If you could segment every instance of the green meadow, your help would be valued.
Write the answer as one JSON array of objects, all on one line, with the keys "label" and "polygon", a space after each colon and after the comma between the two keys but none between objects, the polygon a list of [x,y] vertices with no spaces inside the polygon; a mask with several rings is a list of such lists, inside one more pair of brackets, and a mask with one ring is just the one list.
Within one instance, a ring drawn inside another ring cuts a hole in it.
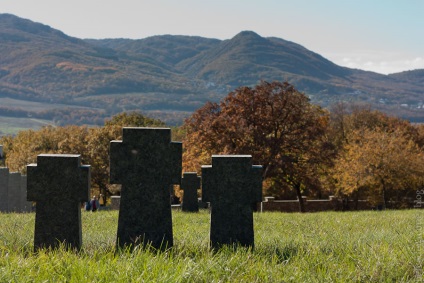
[{"label": "green meadow", "polygon": [[210,214],[206,210],[196,214],[173,211],[174,248],[161,252],[146,248],[137,248],[132,252],[115,250],[118,211],[82,212],[83,244],[81,251],[71,251],[61,248],[52,251],[44,250],[33,253],[34,214],[0,214],[0,282],[423,282],[424,236],[424,210],[405,210],[401,211],[332,212],[304,214],[294,213],[254,213],[255,237],[255,249],[239,248],[235,250],[225,248],[214,252],[208,248]]},{"label": "green meadow", "polygon": [[51,121],[39,119],[29,118],[6,117],[0,116],[0,137],[6,135],[16,135],[20,131],[22,131],[30,129],[37,130],[44,126],[51,125],[55,124]]}]

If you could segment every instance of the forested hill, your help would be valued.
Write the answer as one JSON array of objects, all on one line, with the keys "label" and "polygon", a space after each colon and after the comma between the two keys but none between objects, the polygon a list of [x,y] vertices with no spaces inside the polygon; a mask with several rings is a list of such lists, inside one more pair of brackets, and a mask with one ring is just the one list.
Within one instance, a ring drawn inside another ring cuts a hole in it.
[{"label": "forested hill", "polygon": [[[190,36],[162,35],[137,40],[123,39],[85,40],[71,37],[46,25],[37,23],[8,14],[0,14],[0,96],[27,101],[83,106],[114,113],[124,110],[140,109],[154,114],[180,112],[189,113],[202,105],[207,100],[218,100],[237,87],[244,85],[253,86],[261,80],[272,81],[288,81],[311,97],[312,101],[326,106],[338,100],[359,101],[368,103],[379,109],[418,121],[424,121],[424,112],[422,105],[424,98],[424,69],[396,74],[385,75],[342,67],[295,43],[278,38],[265,38],[251,31],[243,31],[228,40],[221,40]],[[3,102],[0,107],[9,107]]]}]

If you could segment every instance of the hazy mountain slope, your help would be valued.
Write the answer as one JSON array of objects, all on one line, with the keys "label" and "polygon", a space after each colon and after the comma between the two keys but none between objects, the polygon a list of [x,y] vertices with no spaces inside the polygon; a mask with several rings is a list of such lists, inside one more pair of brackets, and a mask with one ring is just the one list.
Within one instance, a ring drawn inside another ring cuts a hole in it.
[{"label": "hazy mountain slope", "polygon": [[148,56],[137,56],[137,60],[112,49],[98,47],[76,38],[69,37],[62,33],[47,26],[22,19],[6,14],[0,14],[0,21],[0,75],[0,93],[7,94],[13,94],[30,99],[55,99],[55,96],[62,98],[66,96],[79,96],[89,94],[103,93],[145,91],[168,91],[179,88],[184,91],[185,79],[170,71],[164,65]]},{"label": "hazy mountain slope", "polygon": [[155,36],[137,40],[110,39],[100,40],[88,40],[86,41],[100,46],[112,48],[119,51],[122,51],[134,54],[140,54],[154,58],[160,62],[173,66],[186,59],[191,58],[203,51],[216,47],[221,41],[217,39],[211,39],[194,36],[182,36],[164,35],[162,36]]},{"label": "hazy mountain slope", "polygon": [[[390,78],[398,80],[403,81],[416,85],[416,86],[424,88],[424,69],[420,69],[418,70],[406,71],[398,73],[390,74],[389,76]],[[423,99],[424,101],[424,96]]]},{"label": "hazy mountain slope", "polygon": [[83,40],[71,37],[46,25],[37,23],[8,14],[0,14],[0,96],[35,101],[46,101],[71,105],[76,104],[106,109],[112,113],[123,110],[134,109],[163,112],[192,111],[199,107],[207,100],[218,100],[239,86],[253,86],[261,80],[272,81],[288,81],[311,97],[313,102],[326,106],[340,100],[368,103],[381,110],[424,121],[424,112],[420,107],[424,98],[424,69],[389,75],[384,75],[339,66],[298,44],[278,38],[264,38],[251,31],[244,31],[227,40],[212,39],[193,36],[179,36],[165,35],[136,40],[122,39]]}]

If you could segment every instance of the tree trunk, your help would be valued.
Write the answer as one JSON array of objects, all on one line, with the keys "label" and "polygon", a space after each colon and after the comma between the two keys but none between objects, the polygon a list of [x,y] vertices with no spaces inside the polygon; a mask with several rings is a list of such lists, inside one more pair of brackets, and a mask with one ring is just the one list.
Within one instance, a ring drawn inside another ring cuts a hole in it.
[{"label": "tree trunk", "polygon": [[353,209],[358,210],[359,198],[359,191],[355,191],[354,196],[354,206],[355,208]]},{"label": "tree trunk", "polygon": [[385,184],[384,179],[381,180],[382,186],[382,191],[383,205],[383,209],[384,211],[387,207],[387,201],[386,192],[386,188]]},{"label": "tree trunk", "polygon": [[101,197],[103,200],[103,206],[106,206],[107,202],[107,190],[105,186],[102,186],[100,189],[100,195],[102,196],[99,196],[99,202]]},{"label": "tree trunk", "polygon": [[386,191],[385,187],[384,185],[382,189],[383,205],[383,209],[384,211],[387,207],[387,204]]},{"label": "tree trunk", "polygon": [[294,186],[299,202],[299,206],[300,212],[304,213],[305,211],[305,205],[303,201],[301,189],[301,185],[300,183],[296,183]]}]

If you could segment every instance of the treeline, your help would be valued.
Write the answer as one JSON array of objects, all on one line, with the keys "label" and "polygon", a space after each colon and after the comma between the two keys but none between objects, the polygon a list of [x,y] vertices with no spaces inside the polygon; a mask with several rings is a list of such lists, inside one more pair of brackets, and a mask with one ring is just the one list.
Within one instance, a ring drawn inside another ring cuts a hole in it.
[{"label": "treeline", "polygon": [[424,188],[424,125],[418,126],[397,118],[366,108],[340,103],[335,105],[328,111],[310,103],[309,99],[288,83],[272,82],[263,82],[253,88],[243,86],[230,93],[219,103],[208,103],[193,114],[185,123],[184,127],[186,134],[183,144],[185,148],[183,159],[185,171],[200,170],[200,165],[210,163],[211,154],[251,154],[256,164],[263,164],[264,194],[284,199],[292,199],[297,197],[300,201],[300,209],[304,210],[301,196],[306,195],[312,198],[326,198],[331,195],[357,200],[366,198],[377,205],[387,206],[391,200],[400,203],[416,198],[416,190]]},{"label": "treeline", "polygon": [[122,139],[122,126],[129,126],[162,127],[166,125],[161,121],[145,117],[139,113],[135,112],[129,114],[125,113],[118,114],[105,122],[103,127],[71,126],[58,127],[46,126],[37,131],[31,130],[21,131],[15,136],[5,136],[0,138],[0,142],[3,146],[5,164],[12,171],[18,171],[26,175],[26,166],[31,163],[36,163],[36,157],[40,154],[81,154],[81,159],[82,163],[91,165],[91,186],[94,193],[101,193],[106,196],[118,193],[115,186],[109,186],[109,148],[110,140]]},{"label": "treeline", "polygon": [[[392,200],[401,203],[415,198],[417,190],[424,189],[424,127],[367,108],[341,103],[335,105],[328,111],[310,103],[309,99],[288,83],[274,82],[263,82],[254,87],[241,87],[230,93],[219,103],[207,103],[191,115],[182,126],[173,129],[173,140],[183,141],[183,171],[200,171],[201,165],[210,164],[212,154],[252,154],[255,164],[263,165],[264,194],[286,199],[301,198],[305,195],[311,198],[326,198],[331,195],[354,200],[367,199],[378,205],[387,206]],[[143,116],[138,112],[119,114],[108,120],[101,127],[91,128],[84,126],[46,127],[36,131],[23,131],[14,136],[7,136],[0,139],[3,145],[7,166],[13,171],[25,172],[27,164],[36,162],[36,155],[43,153],[72,153],[81,154],[83,163],[92,165],[92,189],[107,196],[120,192],[116,187],[109,185],[109,144],[111,140],[120,139],[122,126],[166,126],[163,122]],[[300,210],[304,209],[300,200]]]}]

